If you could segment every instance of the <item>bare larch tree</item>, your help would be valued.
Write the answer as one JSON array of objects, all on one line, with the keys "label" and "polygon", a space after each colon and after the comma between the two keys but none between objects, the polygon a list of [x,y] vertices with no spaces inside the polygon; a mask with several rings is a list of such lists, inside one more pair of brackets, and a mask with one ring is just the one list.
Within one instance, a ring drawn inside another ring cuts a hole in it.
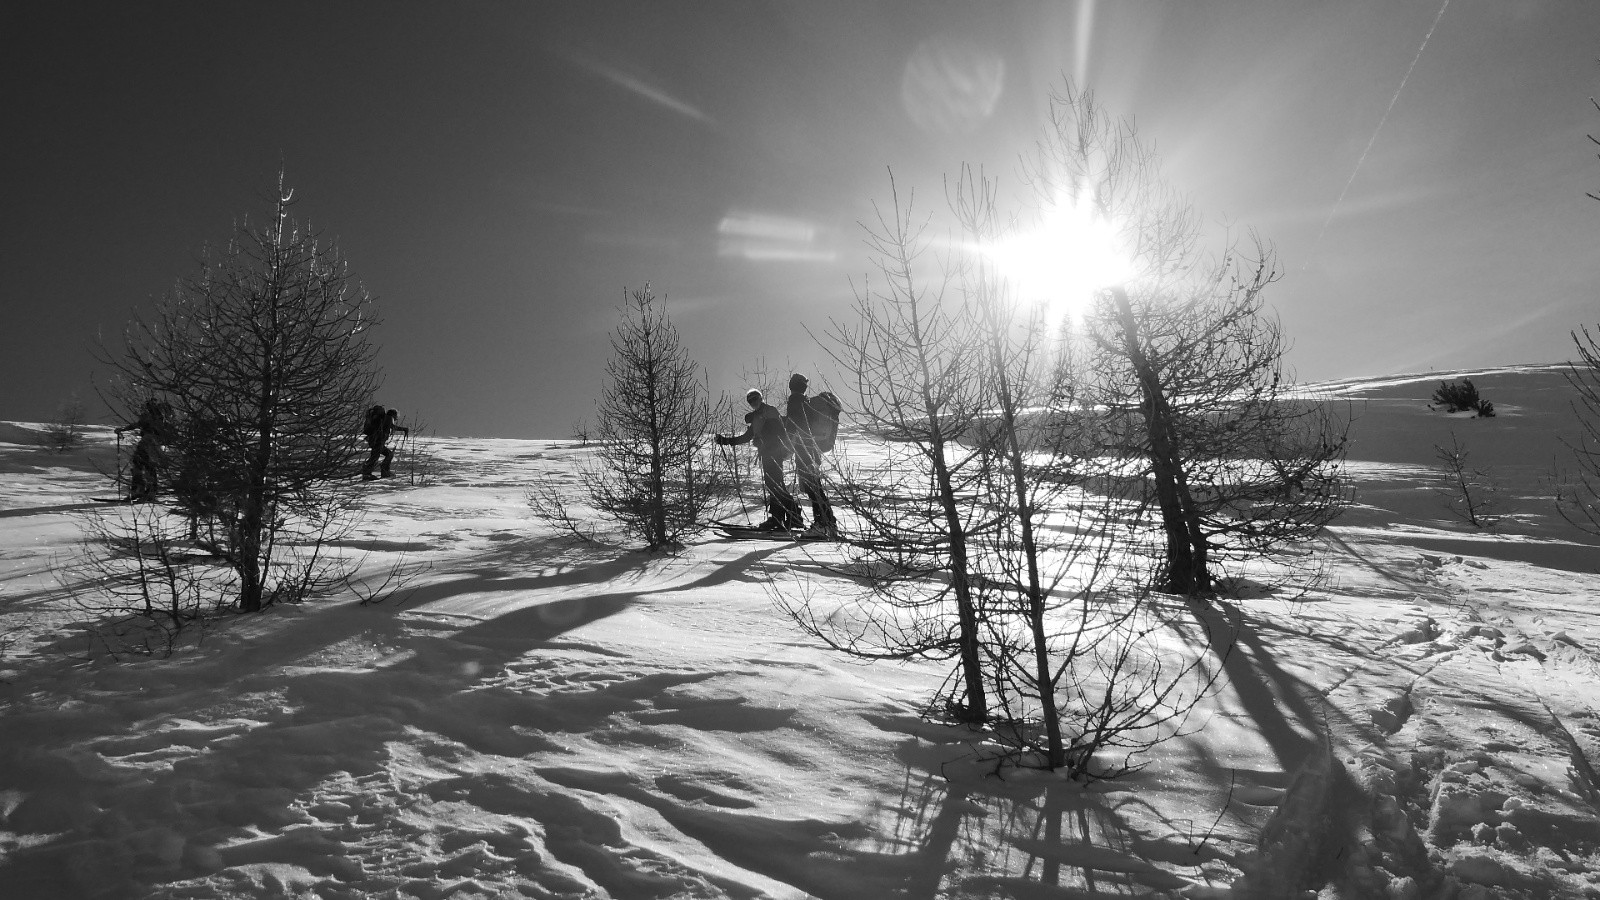
[{"label": "bare larch tree", "polygon": [[[990,717],[994,734],[1014,761],[1083,776],[1110,777],[1140,766],[1133,758],[1173,734],[1209,684],[1192,646],[1210,642],[1157,604],[1138,582],[1118,578],[1119,541],[1116,532],[1127,504],[1126,482],[1104,477],[1098,453],[1100,418],[1085,413],[1088,377],[1072,330],[1055,327],[1049,304],[1026,300],[1013,279],[1005,278],[985,252],[958,255],[958,285],[979,316],[986,403],[974,436],[984,485],[982,526],[971,535],[974,583],[982,616],[982,644],[993,697]],[[956,184],[951,206],[962,231],[962,247],[979,248],[1002,246],[1019,224],[998,213],[995,182],[966,168]],[[1156,635],[1185,634],[1185,649],[1163,645]],[[1070,259],[1074,248],[1059,248]]]},{"label": "bare larch tree", "polygon": [[820,609],[803,599],[785,605],[803,628],[834,647],[865,659],[956,659],[955,684],[940,712],[974,724],[987,720],[989,703],[980,644],[980,614],[972,581],[969,536],[976,529],[983,487],[970,440],[984,400],[975,311],[950,286],[946,266],[925,266],[923,226],[915,222],[911,198],[903,203],[891,180],[892,202],[864,232],[879,279],[869,278],[858,288],[854,320],[833,323],[825,347],[856,393],[851,419],[866,433],[882,441],[884,457],[836,471],[837,506],[849,511],[867,558],[856,570],[861,596],[835,597],[845,608]]},{"label": "bare larch tree", "polygon": [[608,362],[594,430],[600,466],[580,473],[593,505],[652,550],[679,546],[684,535],[698,531],[722,495],[721,478],[708,458],[708,443],[716,418],[703,373],[682,345],[679,333],[667,314],[665,301],[657,299],[648,283],[641,289],[625,293],[618,326],[611,336],[612,355]]},{"label": "bare larch tree", "polygon": [[1564,473],[1559,483],[1557,498],[1560,511],[1569,522],[1591,534],[1600,535],[1600,338],[1586,326],[1571,333],[1580,360],[1568,364],[1566,378],[1577,396],[1572,406],[1580,430],[1575,440],[1567,442],[1568,449],[1577,468],[1575,474]]},{"label": "bare larch tree", "polygon": [[1111,119],[1088,93],[1068,87],[1051,98],[1051,128],[1031,165],[1033,184],[1047,196],[1071,198],[1117,228],[1135,270],[1134,276],[1101,292],[1085,326],[1095,346],[1096,407],[1107,411],[1115,446],[1144,460],[1147,501],[1159,515],[1164,544],[1158,581],[1172,594],[1203,595],[1214,591],[1219,555],[1238,558],[1272,555],[1288,545],[1311,538],[1342,508],[1347,494],[1342,469],[1348,426],[1296,388],[1283,363],[1288,346],[1266,308],[1264,291],[1280,277],[1272,251],[1257,239],[1250,255],[1231,242],[1219,261],[1209,262],[1196,252],[1201,233],[1193,207],[1164,182],[1156,155],[1140,141],[1131,121]]},{"label": "bare larch tree", "polygon": [[280,175],[272,212],[264,224],[240,223],[223,250],[207,257],[197,275],[180,280],[148,316],[137,316],[123,334],[123,353],[100,353],[115,375],[108,398],[132,422],[151,399],[171,412],[165,456],[167,483],[181,511],[206,524],[212,547],[235,572],[238,609],[255,612],[274,599],[299,599],[330,580],[324,544],[351,508],[351,495],[340,487],[356,469],[355,431],[376,387],[375,349],[368,336],[376,322],[371,296],[352,277],[337,247],[289,218],[293,197]]}]

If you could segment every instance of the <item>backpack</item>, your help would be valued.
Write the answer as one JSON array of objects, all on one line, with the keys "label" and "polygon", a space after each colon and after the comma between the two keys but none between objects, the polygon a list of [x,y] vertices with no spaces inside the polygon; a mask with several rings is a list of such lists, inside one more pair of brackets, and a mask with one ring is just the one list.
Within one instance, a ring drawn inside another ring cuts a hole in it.
[{"label": "backpack", "polygon": [[382,405],[375,405],[369,409],[365,417],[363,433],[366,438],[371,439],[382,434],[387,413]]},{"label": "backpack", "polygon": [[837,437],[840,413],[842,408],[836,396],[829,391],[823,391],[806,399],[808,421],[811,427],[811,436],[816,448],[820,452],[827,452],[833,450]]}]

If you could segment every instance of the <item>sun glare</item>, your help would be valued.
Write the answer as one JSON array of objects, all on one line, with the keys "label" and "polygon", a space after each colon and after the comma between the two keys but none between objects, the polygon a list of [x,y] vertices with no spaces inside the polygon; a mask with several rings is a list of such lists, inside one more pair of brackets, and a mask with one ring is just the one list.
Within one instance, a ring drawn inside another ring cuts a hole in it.
[{"label": "sun glare", "polygon": [[1036,227],[982,247],[983,253],[994,261],[1002,276],[1010,280],[1023,301],[1046,304],[1052,317],[1081,316],[1097,291],[1126,280],[1134,275],[1134,267],[1121,249],[1111,223],[1074,204],[1063,202],[1047,210]]}]

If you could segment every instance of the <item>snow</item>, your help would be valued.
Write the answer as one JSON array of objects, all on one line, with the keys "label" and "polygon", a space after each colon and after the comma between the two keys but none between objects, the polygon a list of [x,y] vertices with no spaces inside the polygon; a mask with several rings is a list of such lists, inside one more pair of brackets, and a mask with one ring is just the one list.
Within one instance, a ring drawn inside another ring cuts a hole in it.
[{"label": "snow", "polygon": [[[88,626],[77,516],[106,514],[116,444],[108,428],[91,431],[88,448],[59,456],[36,447],[40,425],[0,425],[0,897],[567,897],[575,898],[1196,897],[1600,897],[1600,830],[1593,768],[1600,763],[1600,546],[1562,521],[1547,498],[1559,437],[1573,428],[1559,369],[1531,366],[1468,374],[1500,415],[1476,420],[1426,408],[1441,373],[1325,385],[1325,393],[1357,410],[1352,458],[1358,505],[1334,525],[1316,560],[1327,579],[1311,592],[1256,590],[1196,610],[1220,684],[1183,734],[1156,748],[1140,773],[1091,785],[985,762],[983,734],[926,722],[918,714],[947,674],[941,664],[861,664],[814,645],[774,607],[771,589],[805,582],[826,589],[828,546],[699,538],[679,556],[655,556],[561,538],[532,517],[524,498],[531,480],[586,451],[555,441],[436,439],[442,471],[429,485],[374,484],[358,535],[345,543],[375,582],[397,565],[410,575],[397,593],[374,605],[346,596],[222,619],[167,658],[107,654]],[[1447,513],[1432,449],[1453,431],[1510,499],[1509,519],[1480,533]]]}]

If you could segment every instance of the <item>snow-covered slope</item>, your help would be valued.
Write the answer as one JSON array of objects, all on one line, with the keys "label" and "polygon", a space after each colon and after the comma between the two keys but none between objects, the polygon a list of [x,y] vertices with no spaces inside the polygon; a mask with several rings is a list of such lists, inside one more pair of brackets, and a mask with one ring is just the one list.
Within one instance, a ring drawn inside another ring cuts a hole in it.
[{"label": "snow-covered slope", "polygon": [[[1600,894],[1600,839],[1591,766],[1599,761],[1600,548],[1562,522],[1547,498],[1553,457],[1571,423],[1560,374],[1546,366],[1469,374],[1500,415],[1477,420],[1430,411],[1425,401],[1446,373],[1329,386],[1356,414],[1352,460],[1360,505],[1331,530],[1320,590],[1225,599],[1195,611],[1217,640],[1205,653],[1224,678],[1191,733],[1161,746],[1137,776],[1086,787],[1043,773],[995,773],[980,761],[984,736],[927,724],[916,715],[946,674],[937,664],[861,665],[812,645],[771,606],[769,585],[827,585],[826,547],[704,539],[672,558],[573,543],[532,520],[523,498],[530,479],[583,451],[557,442],[437,439],[444,472],[427,486],[375,484],[359,541],[369,573],[399,565],[417,574],[400,594],[374,606],[343,598],[221,621],[171,659],[110,658],[87,636],[74,516],[97,514],[116,462],[114,436],[98,429],[88,450],[57,457],[34,447],[37,426],[0,426],[0,898],[111,897],[937,897],[1292,896],[1309,887],[1329,897],[1582,897]],[[1515,502],[1500,531],[1478,532],[1447,513],[1432,448],[1452,432]]]}]

